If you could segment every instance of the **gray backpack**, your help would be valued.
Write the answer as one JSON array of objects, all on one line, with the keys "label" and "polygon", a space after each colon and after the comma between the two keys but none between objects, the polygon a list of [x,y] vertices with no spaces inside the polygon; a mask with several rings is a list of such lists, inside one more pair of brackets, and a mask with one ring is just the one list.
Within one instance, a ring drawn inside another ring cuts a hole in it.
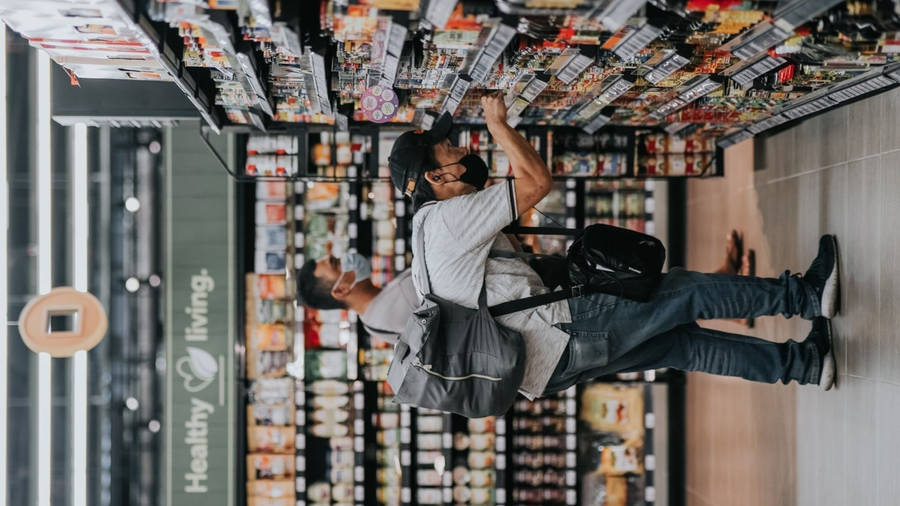
[{"label": "gray backpack", "polygon": [[573,290],[564,290],[512,301],[489,308],[486,302],[486,287],[482,286],[477,309],[470,309],[433,295],[424,256],[424,222],[415,237],[420,254],[415,255],[414,261],[422,262],[420,272],[425,272],[424,287],[426,291],[423,303],[411,316],[397,342],[388,374],[388,381],[395,394],[394,402],[454,413],[473,418],[505,414],[514,401],[523,378],[525,361],[525,345],[520,333],[497,324],[494,317],[542,305],[573,296]]}]

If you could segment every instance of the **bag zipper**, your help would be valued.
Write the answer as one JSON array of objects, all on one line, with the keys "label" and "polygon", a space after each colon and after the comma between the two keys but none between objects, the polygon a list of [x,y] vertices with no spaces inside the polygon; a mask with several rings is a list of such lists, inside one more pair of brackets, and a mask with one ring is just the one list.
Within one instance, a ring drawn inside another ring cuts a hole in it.
[{"label": "bag zipper", "polygon": [[437,372],[432,370],[432,365],[428,364],[414,363],[415,366],[432,375],[449,381],[460,381],[468,379],[477,378],[497,382],[502,381],[502,378],[498,378],[474,373],[463,376],[445,376]]}]

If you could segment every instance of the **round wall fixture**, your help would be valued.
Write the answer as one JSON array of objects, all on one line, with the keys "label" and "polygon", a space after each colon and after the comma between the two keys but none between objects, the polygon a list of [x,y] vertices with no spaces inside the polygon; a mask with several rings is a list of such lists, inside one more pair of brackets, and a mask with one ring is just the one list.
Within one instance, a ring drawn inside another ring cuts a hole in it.
[{"label": "round wall fixture", "polygon": [[37,353],[47,353],[54,357],[68,357],[81,350],[90,350],[102,340],[108,327],[108,321],[105,310],[99,300],[90,293],[79,291],[71,287],[56,287],[48,293],[31,299],[20,313],[18,325],[21,338],[28,348]]},{"label": "round wall fixture", "polygon": [[369,120],[376,123],[384,123],[389,121],[397,115],[399,102],[396,94],[391,87],[376,85],[365,90],[361,98],[360,104],[365,117]]}]

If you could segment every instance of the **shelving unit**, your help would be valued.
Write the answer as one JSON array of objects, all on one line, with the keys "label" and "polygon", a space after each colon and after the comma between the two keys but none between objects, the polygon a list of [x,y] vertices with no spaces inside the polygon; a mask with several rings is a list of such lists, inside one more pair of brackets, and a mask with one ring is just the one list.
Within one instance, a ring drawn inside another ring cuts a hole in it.
[{"label": "shelving unit", "polygon": [[[530,402],[521,399],[507,416],[470,422],[457,416],[391,404],[392,398],[375,345],[352,315],[347,315],[348,335],[359,351],[348,353],[347,372],[356,367],[357,375],[345,381],[352,410],[347,423],[351,433],[353,504],[472,504],[525,504],[527,494],[541,504],[577,505],[582,503],[585,471],[580,439],[581,395],[585,386],[574,387],[556,397]],[[285,185],[291,198],[285,230],[291,239],[285,261],[288,283],[292,290],[296,272],[308,257],[303,251],[312,246],[303,227],[317,207],[309,204],[309,191],[321,185],[339,187],[346,248],[355,248],[368,257],[378,251],[393,267],[375,274],[383,284],[408,266],[409,224],[404,201],[384,178],[366,179],[366,175],[382,175],[386,169],[380,141],[373,140],[369,150],[363,142],[352,142],[351,157],[363,164],[348,172],[345,182],[281,182],[259,181],[254,195],[263,196],[268,185]],[[537,206],[561,225],[580,228],[593,222],[585,207],[593,197],[609,197],[623,203],[633,194],[641,197],[644,230],[652,233],[656,181],[586,178],[560,179],[550,198]],[[312,383],[305,362],[303,307],[293,310],[295,320],[292,370],[295,379],[296,443],[294,477],[297,501],[311,502],[309,486],[322,480],[309,474],[324,464],[310,460],[324,451],[321,440],[310,435],[315,395],[308,392]],[[651,505],[655,491],[653,470],[657,464],[653,451],[653,417],[643,415],[645,424],[643,437],[645,501]],[[321,131],[304,136],[290,135],[272,138],[278,146],[298,146],[298,165],[316,166],[315,160],[300,153],[300,145],[314,146]],[[669,381],[669,375],[651,371],[641,374],[601,379],[612,383],[643,387]],[[558,469],[542,464],[537,475],[520,456],[539,452],[555,457]],[[337,162],[337,146],[329,145],[328,162]],[[536,420],[542,426],[532,435],[524,428]],[[625,213],[614,223],[634,226]],[[541,225],[558,226],[537,214]],[[644,394],[647,413],[652,413],[652,403]],[[293,148],[268,150],[287,155]],[[541,496],[540,487],[558,489]],[[541,451],[529,448],[540,440]],[[556,246],[561,252],[568,246],[564,242]],[[560,416],[558,428],[550,418]],[[265,141],[254,141],[253,146],[266,145]],[[540,477],[540,486],[530,480]]]}]

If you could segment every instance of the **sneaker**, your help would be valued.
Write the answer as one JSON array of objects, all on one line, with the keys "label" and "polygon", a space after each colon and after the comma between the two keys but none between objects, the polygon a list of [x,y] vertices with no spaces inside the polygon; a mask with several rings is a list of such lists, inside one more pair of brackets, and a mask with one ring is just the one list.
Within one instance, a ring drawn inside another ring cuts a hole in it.
[{"label": "sneaker", "polygon": [[836,378],[836,366],[834,358],[832,326],[829,319],[822,317],[818,317],[813,320],[813,327],[806,340],[812,340],[815,345],[822,360],[818,385],[825,391],[829,390],[834,386]]},{"label": "sneaker", "polygon": [[818,254],[804,275],[802,279],[813,287],[820,302],[820,315],[826,318],[832,319],[839,310],[840,295],[838,251],[836,237],[832,235],[823,235],[820,240]]}]

